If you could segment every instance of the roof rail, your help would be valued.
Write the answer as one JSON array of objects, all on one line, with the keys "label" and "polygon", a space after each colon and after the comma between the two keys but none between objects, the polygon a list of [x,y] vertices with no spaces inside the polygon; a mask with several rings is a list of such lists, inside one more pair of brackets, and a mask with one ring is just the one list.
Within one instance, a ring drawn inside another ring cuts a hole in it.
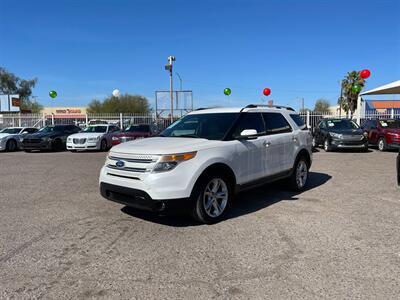
[{"label": "roof rail", "polygon": [[273,105],[257,104],[250,104],[245,107],[243,107],[241,111],[242,111],[247,108],[253,108],[262,107],[275,108],[280,109],[284,109],[292,111],[296,111],[291,107],[277,105]]}]

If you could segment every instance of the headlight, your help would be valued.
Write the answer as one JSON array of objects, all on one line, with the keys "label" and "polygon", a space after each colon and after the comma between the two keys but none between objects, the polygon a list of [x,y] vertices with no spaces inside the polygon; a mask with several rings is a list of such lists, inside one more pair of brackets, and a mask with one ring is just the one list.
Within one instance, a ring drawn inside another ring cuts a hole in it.
[{"label": "headlight", "polygon": [[330,133],[331,137],[335,138],[340,139],[342,138],[342,134],[334,133]]},{"label": "headlight", "polygon": [[50,138],[48,137],[44,137],[40,139],[45,142],[46,142],[50,140]]},{"label": "headlight", "polygon": [[92,136],[92,138],[88,138],[88,142],[96,142],[101,138],[99,137],[93,138]]},{"label": "headlight", "polygon": [[67,142],[72,142],[72,138],[67,138]]},{"label": "headlight", "polygon": [[387,132],[387,135],[395,136],[396,137],[400,135],[396,133],[395,133]]},{"label": "headlight", "polygon": [[119,138],[115,136],[113,136],[112,139],[114,141],[119,140]]},{"label": "headlight", "polygon": [[195,157],[197,152],[187,152],[189,153],[184,153],[167,155],[163,155],[160,160],[156,165],[153,170],[153,172],[163,172],[168,171],[173,169],[181,162],[189,160]]}]

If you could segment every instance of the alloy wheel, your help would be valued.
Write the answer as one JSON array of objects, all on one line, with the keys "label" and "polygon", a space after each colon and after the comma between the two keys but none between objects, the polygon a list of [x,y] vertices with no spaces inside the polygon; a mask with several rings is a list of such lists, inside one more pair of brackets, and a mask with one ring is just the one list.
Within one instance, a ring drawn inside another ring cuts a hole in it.
[{"label": "alloy wheel", "polygon": [[300,160],[297,166],[296,171],[296,183],[299,189],[303,188],[306,183],[308,175],[308,171],[306,162],[302,160]]},{"label": "alloy wheel", "polygon": [[214,178],[207,184],[203,194],[203,204],[206,214],[211,217],[215,218],[221,215],[224,211],[227,205],[228,199],[228,188],[226,183],[222,179],[218,178]]},{"label": "alloy wheel", "polygon": [[325,140],[324,143],[324,150],[327,151],[329,150],[329,144],[328,140]]},{"label": "alloy wheel", "polygon": [[380,139],[378,145],[378,149],[381,151],[385,150],[384,149],[384,143],[383,139]]}]

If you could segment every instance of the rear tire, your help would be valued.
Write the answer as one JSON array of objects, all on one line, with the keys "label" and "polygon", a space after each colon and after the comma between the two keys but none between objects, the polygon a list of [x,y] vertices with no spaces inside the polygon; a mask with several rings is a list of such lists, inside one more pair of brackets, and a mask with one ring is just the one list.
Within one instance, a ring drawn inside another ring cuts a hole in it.
[{"label": "rear tire", "polygon": [[387,150],[387,145],[385,140],[383,137],[379,139],[378,143],[378,147],[379,151],[383,152]]},{"label": "rear tire", "polygon": [[233,195],[233,189],[232,184],[228,178],[228,177],[221,173],[216,173],[212,174],[208,174],[200,178],[194,189],[193,197],[195,203],[192,215],[198,221],[205,224],[213,224],[222,220],[231,202]]},{"label": "rear tire", "polygon": [[17,150],[17,144],[15,140],[11,139],[8,142],[7,140],[6,147],[6,151],[11,152],[13,152]]},{"label": "rear tire", "polygon": [[309,166],[308,162],[303,155],[296,160],[292,173],[292,174],[289,178],[289,188],[294,191],[302,191],[306,188],[309,172]]}]

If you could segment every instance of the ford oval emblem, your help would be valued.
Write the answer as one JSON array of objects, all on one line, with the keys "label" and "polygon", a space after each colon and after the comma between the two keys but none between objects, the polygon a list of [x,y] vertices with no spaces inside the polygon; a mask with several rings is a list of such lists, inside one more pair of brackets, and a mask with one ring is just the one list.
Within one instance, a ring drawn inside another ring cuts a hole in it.
[{"label": "ford oval emblem", "polygon": [[116,166],[120,168],[124,167],[125,164],[124,161],[119,160],[116,162]]}]

